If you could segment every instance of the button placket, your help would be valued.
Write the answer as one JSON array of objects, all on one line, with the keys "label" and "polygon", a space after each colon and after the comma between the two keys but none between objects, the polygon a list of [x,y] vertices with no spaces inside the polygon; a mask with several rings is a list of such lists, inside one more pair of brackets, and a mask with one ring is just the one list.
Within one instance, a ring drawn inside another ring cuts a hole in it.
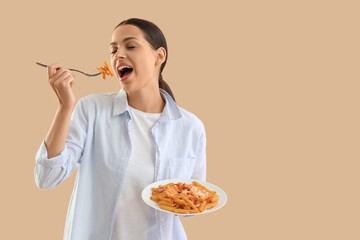
[{"label": "button placket", "polygon": [[[159,179],[160,174],[159,171],[159,151],[155,151],[155,181],[158,181]],[[155,149],[159,150],[158,143],[159,145],[159,140],[157,136],[159,125],[158,127],[158,123],[155,123],[155,124],[152,130],[153,135],[155,144]],[[162,222],[161,220],[160,222]]]}]

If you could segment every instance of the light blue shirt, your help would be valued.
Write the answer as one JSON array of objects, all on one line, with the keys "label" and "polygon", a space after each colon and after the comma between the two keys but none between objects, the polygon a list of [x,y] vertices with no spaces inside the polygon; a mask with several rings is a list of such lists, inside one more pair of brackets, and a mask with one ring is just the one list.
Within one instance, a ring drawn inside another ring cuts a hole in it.
[{"label": "light blue shirt", "polygon": [[[64,232],[64,240],[110,240],[112,235],[116,216],[119,196],[131,151],[131,142],[128,129],[128,125],[132,118],[127,99],[127,93],[122,89],[117,93],[92,94],[79,100],[72,114],[65,147],[59,155],[49,159],[47,155],[47,150],[43,140],[36,155],[34,173],[36,185],[42,189],[51,189],[55,188],[79,167],[69,205]],[[164,89],[160,89],[161,96],[166,102],[160,117],[151,130],[156,145],[154,177],[154,182],[172,178],[206,180],[206,137],[204,125],[195,115],[178,106]],[[179,218],[173,214],[155,210],[156,218],[156,229],[148,239],[154,240],[187,240],[186,234]]]}]

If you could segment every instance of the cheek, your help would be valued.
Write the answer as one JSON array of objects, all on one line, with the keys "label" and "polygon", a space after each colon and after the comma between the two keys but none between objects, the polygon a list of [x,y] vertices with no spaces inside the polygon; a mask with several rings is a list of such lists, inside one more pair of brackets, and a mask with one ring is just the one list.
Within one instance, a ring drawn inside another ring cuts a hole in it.
[{"label": "cheek", "polygon": [[145,61],[141,63],[137,66],[141,66],[139,67],[138,68],[138,73],[142,75],[152,75],[154,70],[154,68],[151,64],[151,63],[147,61],[147,62]]},{"label": "cheek", "polygon": [[144,54],[143,53],[141,59],[140,57],[135,59],[134,58],[132,59],[134,64],[136,63],[136,65],[134,65],[135,70],[136,68],[136,73],[137,75],[146,76],[153,76],[153,75],[155,71],[155,65],[154,56],[148,53]]}]

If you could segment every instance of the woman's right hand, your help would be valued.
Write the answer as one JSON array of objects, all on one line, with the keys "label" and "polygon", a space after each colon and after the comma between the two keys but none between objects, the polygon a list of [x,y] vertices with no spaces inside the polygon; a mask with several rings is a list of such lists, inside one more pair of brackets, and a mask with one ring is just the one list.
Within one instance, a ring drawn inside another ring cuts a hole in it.
[{"label": "woman's right hand", "polygon": [[75,76],[69,69],[64,68],[61,64],[55,63],[54,63],[47,66],[48,77],[48,81],[51,86],[56,94],[58,98],[60,106],[63,107],[69,107],[73,108],[75,105],[75,97],[73,92],[71,88],[73,84]]}]

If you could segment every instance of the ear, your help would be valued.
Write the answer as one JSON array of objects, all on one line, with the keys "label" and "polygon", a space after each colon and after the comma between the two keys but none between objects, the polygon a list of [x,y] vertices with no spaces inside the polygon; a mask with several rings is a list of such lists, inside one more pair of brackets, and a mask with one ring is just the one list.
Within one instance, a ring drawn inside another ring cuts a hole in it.
[{"label": "ear", "polygon": [[160,65],[165,61],[166,57],[166,52],[165,48],[161,47],[159,47],[156,51],[156,63]]}]

